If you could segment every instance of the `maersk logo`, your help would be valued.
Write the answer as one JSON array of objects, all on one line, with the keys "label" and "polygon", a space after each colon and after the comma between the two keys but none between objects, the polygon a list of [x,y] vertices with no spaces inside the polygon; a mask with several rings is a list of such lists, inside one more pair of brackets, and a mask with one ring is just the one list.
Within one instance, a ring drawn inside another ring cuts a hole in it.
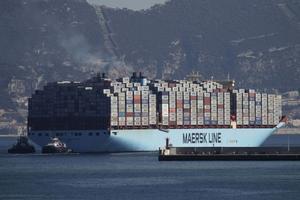
[{"label": "maersk logo", "polygon": [[183,136],[183,143],[221,143],[221,133],[219,132],[217,133],[184,133]]}]

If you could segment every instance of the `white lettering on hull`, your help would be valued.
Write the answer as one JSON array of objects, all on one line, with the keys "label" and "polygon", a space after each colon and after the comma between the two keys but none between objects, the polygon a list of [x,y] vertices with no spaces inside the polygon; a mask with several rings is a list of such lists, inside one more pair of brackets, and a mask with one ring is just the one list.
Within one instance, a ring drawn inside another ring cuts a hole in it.
[{"label": "white lettering on hull", "polygon": [[190,143],[194,144],[197,143],[211,143],[216,144],[214,143],[219,143],[223,142],[221,140],[222,136],[220,132],[216,132],[218,133],[184,133],[183,136],[183,143],[187,144]]}]

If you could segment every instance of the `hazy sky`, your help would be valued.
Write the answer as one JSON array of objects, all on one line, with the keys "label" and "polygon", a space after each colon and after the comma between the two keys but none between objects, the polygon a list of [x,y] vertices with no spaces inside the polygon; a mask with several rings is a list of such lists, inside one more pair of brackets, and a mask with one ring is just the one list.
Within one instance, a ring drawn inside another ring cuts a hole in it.
[{"label": "hazy sky", "polygon": [[115,8],[127,8],[131,9],[136,10],[146,9],[149,8],[155,4],[160,4],[165,2],[168,0],[88,0],[88,2],[95,4],[104,5]]}]

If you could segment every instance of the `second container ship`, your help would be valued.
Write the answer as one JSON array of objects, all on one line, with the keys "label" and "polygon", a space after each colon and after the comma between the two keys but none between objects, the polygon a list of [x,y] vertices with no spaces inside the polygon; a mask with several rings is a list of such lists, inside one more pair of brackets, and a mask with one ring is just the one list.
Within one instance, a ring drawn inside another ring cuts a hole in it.
[{"label": "second container ship", "polygon": [[134,72],[133,77],[125,77],[115,80],[108,79],[102,74],[83,82],[72,82],[66,81],[47,84],[42,90],[37,90],[29,100],[28,125],[28,137],[35,143],[41,146],[47,145],[52,137],[57,137],[75,152],[119,152],[142,151],[155,151],[164,146],[167,138],[172,145],[178,147],[258,147],[277,129],[284,125],[282,120],[281,96],[277,95],[258,92],[252,89],[234,89],[234,81],[221,82],[215,81],[167,80],[149,80],[141,75],[137,76]]}]

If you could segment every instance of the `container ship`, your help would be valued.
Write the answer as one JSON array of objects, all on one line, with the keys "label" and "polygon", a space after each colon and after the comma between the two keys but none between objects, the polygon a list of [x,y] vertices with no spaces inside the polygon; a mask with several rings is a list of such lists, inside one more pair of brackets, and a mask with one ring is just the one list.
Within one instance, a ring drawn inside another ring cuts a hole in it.
[{"label": "container ship", "polygon": [[100,74],[88,80],[81,82],[74,82],[66,81],[49,83],[40,90],[36,90],[29,99],[28,114],[28,136],[30,140],[40,146],[47,145],[52,137],[57,137],[75,152],[120,152],[143,151],[156,151],[165,145],[166,140],[172,145],[178,147],[258,147],[277,129],[284,125],[282,118],[281,95],[263,93],[250,89],[234,89],[234,81],[216,81],[210,80],[206,81],[192,80],[150,80],[140,74],[133,73],[132,77],[125,77],[114,80],[107,78],[104,74]]}]

